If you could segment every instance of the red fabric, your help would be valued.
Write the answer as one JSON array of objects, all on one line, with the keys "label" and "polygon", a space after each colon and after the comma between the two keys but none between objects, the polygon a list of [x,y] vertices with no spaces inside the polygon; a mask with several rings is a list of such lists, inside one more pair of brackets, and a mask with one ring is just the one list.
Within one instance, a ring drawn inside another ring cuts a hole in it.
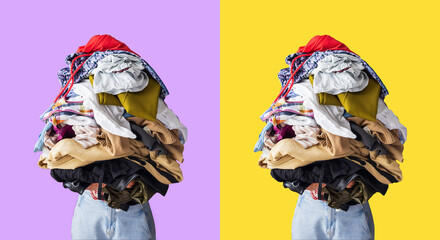
[{"label": "red fabric", "polygon": [[[71,76],[66,84],[61,90],[53,102],[55,103],[59,99],[65,97],[70,91],[73,86],[74,81],[74,77],[77,72],[81,68],[85,61],[73,72],[72,71],[75,61],[79,58],[84,56],[88,56],[92,55],[95,51],[118,50],[122,50],[130,52],[135,54],[139,56],[138,54],[134,52],[124,43],[119,41],[113,37],[109,35],[95,35],[90,39],[86,45],[81,46],[77,49],[77,53],[83,53],[73,59],[71,64],[70,71]],[[62,94],[66,88],[68,88],[65,94],[63,96]]]},{"label": "red fabric", "polygon": [[286,84],[282,89],[277,97],[273,103],[277,102],[288,86],[290,87],[288,89],[282,97],[283,99],[289,93],[293,86],[294,81],[293,77],[297,72],[304,65],[305,61],[301,63],[295,71],[293,71],[294,64],[297,59],[304,56],[309,56],[313,54],[313,53],[317,51],[338,50],[342,50],[354,53],[344,44],[338,41],[332,37],[328,35],[317,35],[310,40],[307,45],[303,46],[298,49],[297,53],[302,53],[292,60],[290,68],[290,77]]},{"label": "red fabric", "polygon": [[122,50],[130,52],[139,55],[134,52],[124,43],[119,41],[113,37],[109,35],[95,35],[89,40],[87,44],[78,48],[77,53],[92,53],[97,51],[116,50]]},{"label": "red fabric", "polygon": [[336,50],[341,50],[348,51],[354,53],[344,44],[338,41],[332,37],[328,35],[318,35],[314,37],[307,43],[307,45],[300,47],[297,52],[306,53],[312,53],[317,51]]}]

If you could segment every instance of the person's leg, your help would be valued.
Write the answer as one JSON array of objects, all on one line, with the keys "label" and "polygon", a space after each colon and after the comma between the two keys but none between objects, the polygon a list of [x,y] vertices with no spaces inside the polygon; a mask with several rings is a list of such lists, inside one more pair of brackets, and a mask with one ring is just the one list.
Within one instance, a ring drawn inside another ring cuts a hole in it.
[{"label": "person's leg", "polygon": [[149,203],[148,202],[143,205],[143,209],[145,216],[145,217],[147,220],[148,227],[150,231],[152,238],[150,239],[155,240],[156,240],[156,235],[155,224],[153,216]]},{"label": "person's leg", "polygon": [[335,212],[334,233],[334,239],[350,239],[369,240],[374,239],[374,225],[370,208],[368,202],[362,205],[358,204],[350,207],[348,211],[336,210]]},{"label": "person's leg", "polygon": [[77,203],[72,221],[72,225],[71,232],[72,239],[110,239],[109,233],[110,225],[110,221],[111,211],[105,202],[100,200],[94,200],[91,196],[89,191],[85,191],[83,195],[79,195]]},{"label": "person's leg", "polygon": [[299,196],[298,201],[293,220],[292,227],[292,239],[374,239],[374,223],[370,208],[368,203],[362,205],[358,204],[350,207],[348,211],[338,210],[329,207],[326,202],[320,200],[316,200],[311,197],[310,191],[305,191],[304,194]]},{"label": "person's leg", "polygon": [[72,227],[71,232],[73,240],[78,239],[98,239],[102,240],[107,239],[124,239],[154,240],[156,239],[154,222],[151,210],[148,203],[142,205],[138,204],[130,207],[127,212],[120,210],[116,210],[108,206],[105,201],[93,199],[89,191],[85,191],[84,194],[79,196],[72,221]]},{"label": "person's leg", "polygon": [[331,239],[328,233],[331,222],[331,219],[329,218],[331,209],[327,206],[326,202],[319,200],[314,200],[311,195],[309,191],[304,191],[304,193],[298,197],[297,205],[295,211],[292,223],[292,240],[315,239],[325,240],[326,239]]},{"label": "person's leg", "polygon": [[363,208],[367,221],[372,238],[374,240],[374,236],[375,231],[374,226],[374,222],[371,209],[369,203],[368,202],[364,204],[363,203]]},{"label": "person's leg", "polygon": [[153,217],[148,203],[147,203],[143,205],[134,205],[129,207],[128,211],[115,210],[114,220],[115,224],[111,227],[114,231],[114,237],[111,239],[118,240],[126,239],[141,240],[156,240],[155,229]]}]

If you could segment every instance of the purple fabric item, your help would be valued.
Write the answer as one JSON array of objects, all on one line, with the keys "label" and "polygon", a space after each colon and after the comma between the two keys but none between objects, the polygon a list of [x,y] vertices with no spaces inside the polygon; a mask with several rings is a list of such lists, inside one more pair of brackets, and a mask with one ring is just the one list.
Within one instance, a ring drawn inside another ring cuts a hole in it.
[{"label": "purple fabric item", "polygon": [[71,125],[66,125],[60,129],[60,128],[56,127],[58,126],[57,125],[53,126],[53,129],[56,135],[57,134],[58,134],[57,141],[60,141],[61,139],[70,138],[74,138],[76,135]]},{"label": "purple fabric item", "polygon": [[279,135],[277,139],[277,141],[281,141],[279,140],[287,138],[292,138],[296,136],[295,132],[290,125],[286,125],[280,130],[279,131]]}]

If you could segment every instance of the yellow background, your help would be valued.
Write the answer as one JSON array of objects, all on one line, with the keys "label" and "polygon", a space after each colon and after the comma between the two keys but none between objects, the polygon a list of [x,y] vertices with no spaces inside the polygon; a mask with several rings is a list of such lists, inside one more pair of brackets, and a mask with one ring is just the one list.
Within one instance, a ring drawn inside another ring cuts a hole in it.
[{"label": "yellow background", "polygon": [[376,239],[439,239],[440,222],[439,191],[440,165],[438,135],[440,84],[440,41],[439,37],[440,7],[435,1],[250,1],[221,0],[221,168],[221,239],[290,239],[291,220],[298,195],[286,189],[270,176],[269,170],[259,168],[257,164],[260,153],[253,153],[253,147],[264,124],[258,118],[269,106],[281,89],[277,74],[280,69],[287,67],[284,60],[287,55],[295,52],[315,35],[329,34],[346,45],[368,62],[381,78],[390,92],[385,101],[408,129],[408,140],[405,144],[404,161],[401,167],[404,178],[402,182],[391,185],[386,195],[375,194],[370,201],[375,223]]}]

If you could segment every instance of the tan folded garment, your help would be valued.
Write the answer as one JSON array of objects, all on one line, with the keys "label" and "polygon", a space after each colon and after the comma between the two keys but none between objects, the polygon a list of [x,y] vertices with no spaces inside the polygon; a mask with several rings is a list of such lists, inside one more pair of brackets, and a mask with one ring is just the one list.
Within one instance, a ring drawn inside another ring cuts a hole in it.
[{"label": "tan folded garment", "polygon": [[184,146],[180,141],[178,131],[177,129],[171,130],[167,129],[160,121],[151,121],[136,117],[130,117],[126,119],[135,123],[143,128],[146,127],[150,130],[153,136],[161,142],[164,147],[168,152],[169,158],[176,160],[182,163],[184,159],[183,158],[183,154]]},{"label": "tan folded garment", "polygon": [[347,156],[353,153],[353,151],[350,147],[350,138],[347,138],[332,134],[323,129],[321,129],[321,133],[316,137],[320,145],[326,149],[330,155],[335,156],[339,156],[343,155]]},{"label": "tan folded garment", "polygon": [[97,137],[98,143],[103,147],[113,156],[128,155],[126,154],[133,151],[130,149],[129,140],[131,139],[112,134],[101,128],[101,132]]},{"label": "tan folded garment", "polygon": [[[174,183],[161,173],[162,171],[172,176],[178,182],[183,181],[183,175],[178,162],[173,159],[168,155],[158,155],[156,151],[149,151],[141,141],[127,138],[127,141],[120,137],[109,134],[103,134],[101,140],[105,139],[109,140],[103,142],[104,146],[99,144],[86,149],[79,143],[72,139],[64,139],[58,142],[49,152],[45,158],[42,154],[38,163],[41,168],[58,169],[73,169],[87,165],[97,161],[109,160],[117,158],[124,157],[129,160],[142,166],[153,175],[160,183],[169,184]],[[120,146],[115,148],[110,145],[117,142],[123,142],[125,146]],[[141,159],[144,163],[143,164],[133,158]]]},{"label": "tan folded garment", "polygon": [[388,158],[388,156],[386,155],[377,155],[376,157],[372,156],[370,156],[371,160],[378,164],[376,166],[381,170],[389,173],[399,181],[403,179],[402,171],[401,173],[400,165],[396,160]]},{"label": "tan folded garment", "polygon": [[397,160],[401,162],[403,161],[403,151],[404,147],[401,143],[399,138],[399,134],[397,129],[391,130],[387,129],[385,125],[379,121],[371,121],[356,117],[351,117],[346,119],[351,121],[362,127],[367,127],[370,131],[373,137],[374,137],[381,142],[383,147],[388,151],[388,157],[392,159]]},{"label": "tan folded garment", "polygon": [[[345,138],[329,133],[322,129],[322,131],[318,138],[320,145],[316,145],[306,149],[293,139],[285,139],[281,140],[271,149],[266,157],[260,157],[259,164],[262,168],[277,169],[293,169],[307,165],[317,161],[329,160],[342,157],[346,157],[352,161],[364,167],[380,182],[388,185],[392,182],[381,174],[378,169],[392,175],[398,181],[402,181],[402,173],[398,162],[386,155],[377,155],[377,151],[370,152],[361,141],[353,139]],[[349,157],[354,157],[362,161],[363,164]]]},{"label": "tan folded garment", "polygon": [[[183,176],[182,171],[178,162],[172,159],[167,155],[158,155],[156,151],[149,151],[141,141],[130,139],[130,145],[134,153],[125,158],[142,166],[153,175],[156,179],[165,184],[169,184],[173,183],[158,171],[158,169],[165,172],[169,174],[179,182],[183,180]],[[146,163],[144,165],[138,161],[134,160],[134,157]]]},{"label": "tan folded garment", "polygon": [[[124,158],[129,160],[142,166],[149,172],[160,182],[164,184],[172,184],[173,182],[160,172],[163,171],[169,174],[179,182],[183,180],[183,176],[182,172],[180,168],[180,164],[176,161],[167,159],[166,155],[159,155],[159,157],[154,159],[136,154],[132,155]],[[139,161],[137,160],[145,161],[144,164],[140,164]],[[133,159],[135,156],[138,160]]]},{"label": "tan folded garment", "polygon": [[50,150],[46,157],[41,154],[38,164],[41,168],[58,169],[73,169],[84,166],[97,161],[108,160],[116,158],[128,156],[134,153],[134,151],[128,151],[123,154],[117,155],[113,155],[108,152],[106,148],[105,148],[100,145],[96,145],[86,149],[79,143],[72,139],[62,139]]},{"label": "tan folded garment", "polygon": [[[393,175],[398,181],[402,181],[402,173],[399,165],[393,157],[397,154],[377,155],[378,151],[369,151],[361,141],[353,139],[341,137],[330,133],[322,129],[322,133],[317,138],[320,144],[324,147],[333,155],[349,154],[347,156],[354,156],[363,159],[370,159],[374,161],[376,166],[381,170]],[[401,145],[399,140],[382,124],[379,122],[375,122],[361,119],[359,122],[355,122],[356,124],[360,123],[364,125],[368,125],[373,129],[369,129],[377,139],[383,140],[387,143],[394,143],[390,145],[382,144],[384,147],[387,146],[394,152],[398,152],[398,148],[394,147]],[[354,117],[356,120],[361,118]],[[390,181],[381,179],[384,181]]]},{"label": "tan folded garment", "polygon": [[259,161],[259,165],[263,168],[276,169],[293,169],[304,166],[317,161],[327,160],[347,156],[353,153],[353,151],[347,151],[342,154],[337,155],[333,155],[325,148],[320,145],[315,145],[306,149],[299,143],[295,140],[291,139],[282,139],[271,149],[267,157],[268,158],[261,158]]},{"label": "tan folded garment", "polygon": [[150,156],[151,160],[155,162],[157,167],[162,170],[167,172],[174,176],[179,182],[183,180],[183,176],[182,171],[178,162],[170,158],[166,155],[159,155],[158,156],[157,151],[152,151],[151,153],[150,151]]}]

